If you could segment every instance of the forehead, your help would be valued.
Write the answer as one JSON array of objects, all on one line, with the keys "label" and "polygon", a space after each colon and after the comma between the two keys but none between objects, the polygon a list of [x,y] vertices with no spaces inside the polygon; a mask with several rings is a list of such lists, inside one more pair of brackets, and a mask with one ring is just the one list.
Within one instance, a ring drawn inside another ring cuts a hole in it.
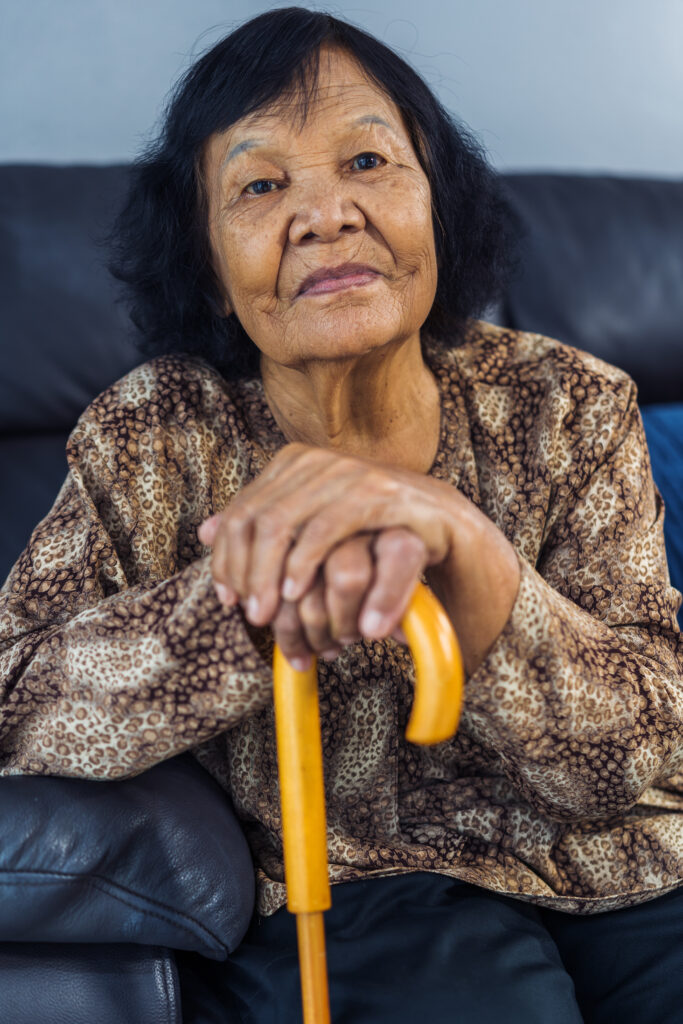
[{"label": "forehead", "polygon": [[328,135],[335,126],[348,127],[352,124],[384,124],[398,134],[406,134],[401,114],[396,105],[378,85],[371,80],[353,58],[341,51],[323,48],[320,52],[316,78],[306,82],[306,94],[294,89],[262,108],[238,120],[225,131],[212,137],[229,150],[241,143],[249,135],[271,136],[287,133],[299,135],[323,129]]}]

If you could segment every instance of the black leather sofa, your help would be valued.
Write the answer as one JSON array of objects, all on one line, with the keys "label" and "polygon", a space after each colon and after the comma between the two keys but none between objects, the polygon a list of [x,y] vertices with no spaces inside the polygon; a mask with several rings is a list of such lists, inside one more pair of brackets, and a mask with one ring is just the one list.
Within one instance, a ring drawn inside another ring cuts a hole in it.
[{"label": "black leather sofa", "polygon": [[[239,944],[253,910],[253,871],[246,842],[226,796],[188,754],[133,779],[106,783],[50,778],[0,779],[0,1021],[4,1024],[91,1024],[228,1021],[215,1010],[194,1017],[190,978],[176,968],[190,957],[221,961]],[[96,394],[138,362],[125,315],[103,264],[106,255],[100,243],[125,188],[126,167],[0,166],[0,304],[3,328],[0,356],[0,575],[3,579],[37,521],[49,508],[65,475],[64,443],[80,412]],[[638,384],[656,480],[667,504],[666,538],[673,584],[683,588],[683,182],[566,175],[507,175],[509,197],[526,230],[522,272],[491,317],[498,322],[560,338],[626,369]]]}]

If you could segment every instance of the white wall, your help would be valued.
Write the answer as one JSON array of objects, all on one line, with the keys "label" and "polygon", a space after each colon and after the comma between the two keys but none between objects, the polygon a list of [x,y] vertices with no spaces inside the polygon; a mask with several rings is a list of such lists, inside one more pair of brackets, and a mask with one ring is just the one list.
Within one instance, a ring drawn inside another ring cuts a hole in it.
[{"label": "white wall", "polygon": [[[346,0],[330,5],[304,2],[305,7],[323,7],[364,27],[397,48],[425,75],[445,104],[478,132],[494,163],[502,169],[558,169],[680,176],[683,172],[683,0],[364,0],[362,7]],[[191,58],[245,18],[280,4],[245,0],[0,0],[0,161],[101,162],[129,160],[148,137],[170,85]]]}]

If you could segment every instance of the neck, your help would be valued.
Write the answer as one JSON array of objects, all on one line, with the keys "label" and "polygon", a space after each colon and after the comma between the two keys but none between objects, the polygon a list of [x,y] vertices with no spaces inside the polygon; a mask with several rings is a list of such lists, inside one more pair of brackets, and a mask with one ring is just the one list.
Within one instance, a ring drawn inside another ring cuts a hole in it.
[{"label": "neck", "polygon": [[387,345],[358,357],[335,360],[314,360],[295,367],[285,366],[261,355],[261,373],[266,397],[276,422],[289,442],[299,442],[426,473],[432,464],[438,445],[440,422],[439,390],[435,378],[424,362],[419,339],[417,335],[407,341]]}]

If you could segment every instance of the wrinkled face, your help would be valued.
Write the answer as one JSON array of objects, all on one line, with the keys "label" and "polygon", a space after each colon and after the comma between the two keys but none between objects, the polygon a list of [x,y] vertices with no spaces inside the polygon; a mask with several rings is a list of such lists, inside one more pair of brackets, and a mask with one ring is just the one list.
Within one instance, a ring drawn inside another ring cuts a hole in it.
[{"label": "wrinkled face", "polygon": [[435,295],[437,274],[429,186],[397,107],[364,74],[353,60],[339,51],[322,50],[317,95],[302,126],[294,108],[286,106],[248,116],[208,140],[204,151],[203,177],[208,196],[210,237],[214,266],[224,290],[226,313],[234,312],[249,336],[264,354],[284,366],[299,367],[309,361],[353,357],[415,335],[429,313]]}]

